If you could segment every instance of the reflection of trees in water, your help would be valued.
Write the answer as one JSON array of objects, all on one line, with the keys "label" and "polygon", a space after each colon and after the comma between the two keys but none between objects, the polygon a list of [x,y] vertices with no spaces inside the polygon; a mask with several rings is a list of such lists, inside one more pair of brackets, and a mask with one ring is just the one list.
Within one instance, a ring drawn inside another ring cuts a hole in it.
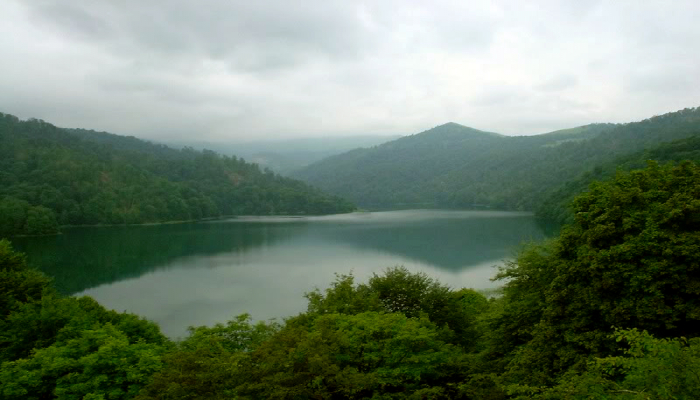
[{"label": "reflection of trees in water", "polygon": [[[208,256],[224,253],[244,254],[253,250],[290,240],[301,241],[312,249],[325,247],[330,241],[397,255],[448,270],[457,270],[464,267],[509,257],[523,240],[540,239],[545,236],[532,217],[431,218],[411,219],[409,214],[406,219],[352,220],[324,223],[298,221],[274,222],[200,223],[171,225],[72,229],[61,235],[52,237],[18,238],[14,243],[16,248],[28,254],[30,263],[54,278],[57,286],[63,293],[72,294],[103,284],[140,276],[146,273],[172,265],[175,260],[187,257]],[[191,263],[194,268],[206,268],[206,263]]]},{"label": "reflection of trees in water", "polygon": [[69,229],[62,235],[49,237],[17,238],[13,244],[17,250],[27,253],[30,264],[54,278],[57,288],[64,293],[71,294],[96,286],[138,276],[167,266],[177,259],[192,256],[211,255],[227,252],[244,253],[260,247],[268,246],[290,237],[296,228],[281,224],[212,223],[195,223],[149,226],[88,228]]},{"label": "reflection of trees in water", "polygon": [[435,219],[397,223],[350,224],[341,226],[314,226],[312,232],[325,238],[362,247],[396,254],[441,268],[451,270],[461,269],[466,266],[510,257],[523,241],[542,239],[545,235],[535,222],[533,217],[520,217]]}]

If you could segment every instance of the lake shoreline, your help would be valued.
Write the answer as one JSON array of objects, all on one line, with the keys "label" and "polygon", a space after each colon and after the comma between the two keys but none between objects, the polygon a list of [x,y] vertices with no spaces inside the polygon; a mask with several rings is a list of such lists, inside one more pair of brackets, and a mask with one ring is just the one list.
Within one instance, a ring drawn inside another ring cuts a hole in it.
[{"label": "lake shoreline", "polygon": [[135,223],[113,224],[91,224],[69,225],[59,225],[59,232],[33,235],[27,234],[13,235],[9,238],[45,237],[55,236],[64,234],[61,229],[85,228],[118,227],[156,226],[214,221],[221,221],[229,219],[257,217],[299,218],[310,217],[334,215],[340,215],[351,214],[361,210],[356,210],[346,213],[324,214],[272,214],[250,215],[225,215],[217,217],[210,217],[197,219],[183,220],[174,220],[157,222]]},{"label": "lake shoreline", "polygon": [[332,284],[337,274],[352,274],[358,281],[364,281],[392,266],[402,265],[413,272],[422,272],[457,289],[464,287],[487,291],[495,296],[501,283],[491,281],[497,271],[494,267],[511,260],[522,242],[545,239],[547,235],[537,226],[532,213],[503,211],[400,210],[388,212],[359,212],[322,216],[252,216],[235,216],[229,220],[123,226],[76,227],[54,237],[17,239],[12,246],[26,254],[31,265],[53,278],[57,289],[66,295],[91,296],[109,309],[133,312],[159,323],[167,336],[176,337],[186,334],[186,327],[213,324],[247,312],[259,320],[294,315],[308,307],[303,294],[314,287],[325,288]]}]

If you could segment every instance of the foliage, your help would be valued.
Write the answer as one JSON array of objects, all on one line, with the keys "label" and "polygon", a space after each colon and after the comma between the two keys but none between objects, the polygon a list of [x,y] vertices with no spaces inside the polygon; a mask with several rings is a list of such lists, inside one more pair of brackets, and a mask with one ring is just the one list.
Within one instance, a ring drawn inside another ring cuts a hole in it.
[{"label": "foliage", "polygon": [[695,136],[689,138],[662,144],[646,150],[629,155],[617,158],[610,162],[599,165],[574,180],[568,181],[549,193],[538,205],[536,211],[538,218],[563,225],[573,222],[574,216],[571,206],[576,196],[587,191],[590,185],[595,181],[602,181],[614,178],[617,171],[627,171],[644,168],[649,160],[654,160],[660,162],[673,162],[677,163],[686,160],[700,163],[700,137]]},{"label": "foliage", "polygon": [[700,213],[700,167],[687,162],[676,166],[660,167],[653,162],[647,169],[618,175],[612,182],[596,185],[575,201],[576,221],[548,246],[527,249],[500,277],[509,278],[504,291],[507,304],[503,315],[493,326],[501,334],[507,347],[497,350],[511,357],[506,376],[512,381],[536,384],[551,384],[556,377],[570,369],[579,370],[584,369],[588,357],[611,355],[616,345],[610,340],[611,326],[627,329],[644,329],[659,337],[700,337]]},{"label": "foliage", "polygon": [[588,370],[584,374],[565,376],[557,386],[545,390],[534,398],[549,399],[578,399],[601,398],[618,400],[675,399],[700,399],[700,339],[696,338],[688,340],[682,337],[673,339],[657,339],[647,332],[633,329],[615,331],[614,337],[624,350],[623,355],[598,358],[588,364]]},{"label": "foliage", "polygon": [[0,374],[0,389],[4,399],[35,399],[52,397],[61,398],[82,398],[87,395],[91,395],[95,398],[116,399],[132,398],[150,379],[152,374],[160,369],[163,347],[143,342],[131,343],[125,335],[110,324],[106,324],[100,328],[82,330],[79,337],[36,350],[29,358],[3,364]]},{"label": "foliage", "polygon": [[0,113],[0,237],[21,234],[39,234],[56,233],[59,225],[126,224],[200,219],[225,215],[258,214],[326,214],[352,211],[355,207],[340,198],[327,195],[299,181],[279,176],[235,157],[221,156],[211,151],[196,151],[190,148],[178,150],[128,137],[90,131],[58,128],[41,120],[22,121],[13,116]]},{"label": "foliage", "polygon": [[468,349],[475,345],[478,334],[474,329],[475,317],[484,309],[477,305],[481,301],[487,301],[480,293],[465,291],[456,292],[429,277],[424,273],[411,273],[404,267],[396,267],[385,270],[383,275],[373,274],[368,283],[355,285],[353,275],[341,275],[323,294],[318,289],[306,294],[309,304],[309,313],[326,314],[334,313],[355,314],[370,311],[390,313],[400,313],[408,317],[415,318],[425,315],[432,323],[441,328],[445,328],[443,340],[458,344]]},{"label": "foliage", "polygon": [[50,281],[46,276],[37,271],[27,267],[25,256],[22,254],[14,252],[8,240],[0,240],[0,324],[4,321],[12,311],[16,310],[21,304],[35,300],[40,299],[43,293],[49,289]]},{"label": "foliage", "polygon": [[279,330],[279,325],[275,323],[268,324],[260,322],[252,325],[250,316],[244,314],[224,325],[219,323],[213,327],[202,327],[190,328],[190,336],[180,343],[163,358],[164,366],[153,378],[152,383],[141,392],[140,399],[173,399],[194,398],[198,399],[232,397],[236,387],[244,383],[242,379],[248,375],[244,368],[249,352],[255,349]]},{"label": "foliage", "polygon": [[598,124],[533,136],[504,136],[480,131],[452,123],[442,125],[421,133],[401,138],[372,148],[355,150],[314,163],[294,175],[330,193],[342,196],[366,208],[421,208],[432,207],[455,208],[491,208],[521,210],[533,210],[545,200],[547,193],[576,178],[586,171],[624,155],[634,153],[661,143],[700,135],[700,108],[692,108],[651,118],[640,122],[619,125]]},{"label": "foliage", "polygon": [[58,295],[46,277],[27,266],[24,256],[14,252],[6,240],[0,240],[0,351],[0,397],[9,399],[78,398],[129,398],[135,395],[161,366],[161,357],[170,344],[154,324],[133,315],[106,310],[91,298],[68,298]]},{"label": "foliage", "polygon": [[436,327],[425,318],[410,318],[398,313],[387,314],[371,312],[353,315],[327,314],[316,318],[308,330],[290,324],[269,341],[264,343],[252,353],[250,363],[246,370],[250,371],[249,377],[238,390],[240,394],[258,398],[370,398],[448,398],[451,390],[444,383],[456,380],[462,356],[459,348],[441,341]]},{"label": "foliage", "polygon": [[334,313],[345,314],[356,314],[367,311],[380,311],[382,308],[376,293],[371,291],[369,287],[364,284],[356,285],[354,282],[354,276],[351,274],[347,275],[336,275],[336,280],[322,293],[318,288],[305,294],[308,301],[308,314],[330,314]]},{"label": "foliage", "polygon": [[[453,291],[422,274],[413,274],[400,266],[374,276],[365,284],[355,285],[353,275],[340,275],[328,290],[308,292],[309,311],[287,320],[284,325],[259,323],[252,324],[249,316],[243,315],[225,325],[191,328],[190,336],[164,357],[164,368],[154,376],[151,384],[141,392],[140,398],[153,399],[242,397],[247,398],[432,398],[502,398],[503,393],[496,385],[492,377],[478,373],[479,360],[466,352],[475,349],[476,333],[467,329],[490,305],[481,294],[471,290]],[[453,328],[465,331],[459,334]]]},{"label": "foliage", "polygon": [[13,235],[24,234],[35,235],[54,234],[58,232],[59,228],[54,213],[48,208],[41,206],[32,206],[29,202],[9,196],[0,199],[0,235]]}]

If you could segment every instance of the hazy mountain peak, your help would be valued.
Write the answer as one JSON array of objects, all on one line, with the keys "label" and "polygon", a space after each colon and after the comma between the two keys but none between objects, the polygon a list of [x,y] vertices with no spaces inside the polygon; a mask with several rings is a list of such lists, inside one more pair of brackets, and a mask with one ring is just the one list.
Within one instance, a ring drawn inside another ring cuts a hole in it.
[{"label": "hazy mountain peak", "polygon": [[418,134],[417,135],[429,134],[434,135],[434,134],[441,135],[458,137],[456,135],[463,136],[466,134],[471,135],[480,134],[478,135],[499,136],[504,136],[497,133],[489,132],[480,130],[460,124],[453,122],[448,122],[444,124],[439,125],[431,129],[425,131]]},{"label": "hazy mountain peak", "polygon": [[400,207],[477,207],[488,206],[501,209],[532,210],[545,193],[602,163],[658,144],[700,135],[700,110],[688,109],[628,124],[591,124],[540,135],[510,137],[477,130],[452,122],[369,149],[360,149],[328,158],[299,171],[296,176],[333,194],[343,196],[367,208]]},{"label": "hazy mountain peak", "polygon": [[457,127],[473,129],[471,128],[458,123],[450,121],[441,125],[439,125],[435,128],[446,127]]}]

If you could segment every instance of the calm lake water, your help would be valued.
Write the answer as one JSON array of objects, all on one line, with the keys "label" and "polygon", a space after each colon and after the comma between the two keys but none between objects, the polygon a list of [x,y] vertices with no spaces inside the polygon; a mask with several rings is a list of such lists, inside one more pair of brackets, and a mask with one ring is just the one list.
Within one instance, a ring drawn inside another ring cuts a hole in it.
[{"label": "calm lake water", "polygon": [[305,218],[255,217],[209,222],[169,225],[71,229],[56,237],[20,238],[13,240],[15,248],[28,254],[30,263],[54,278],[58,288],[66,294],[91,296],[110,309],[137,313],[159,323],[164,333],[172,337],[182,337],[189,325],[210,325],[217,322],[224,322],[241,313],[249,313],[256,319],[269,319],[294,315],[306,308],[304,293],[316,287],[326,288],[337,273],[344,274],[352,272],[360,282],[390,266],[402,265],[413,271],[421,271],[455,288],[468,287],[480,289],[493,288],[500,284],[489,281],[496,271],[494,267],[511,258],[521,242],[545,238],[545,234],[530,214],[509,212],[410,210],[351,214]]}]

